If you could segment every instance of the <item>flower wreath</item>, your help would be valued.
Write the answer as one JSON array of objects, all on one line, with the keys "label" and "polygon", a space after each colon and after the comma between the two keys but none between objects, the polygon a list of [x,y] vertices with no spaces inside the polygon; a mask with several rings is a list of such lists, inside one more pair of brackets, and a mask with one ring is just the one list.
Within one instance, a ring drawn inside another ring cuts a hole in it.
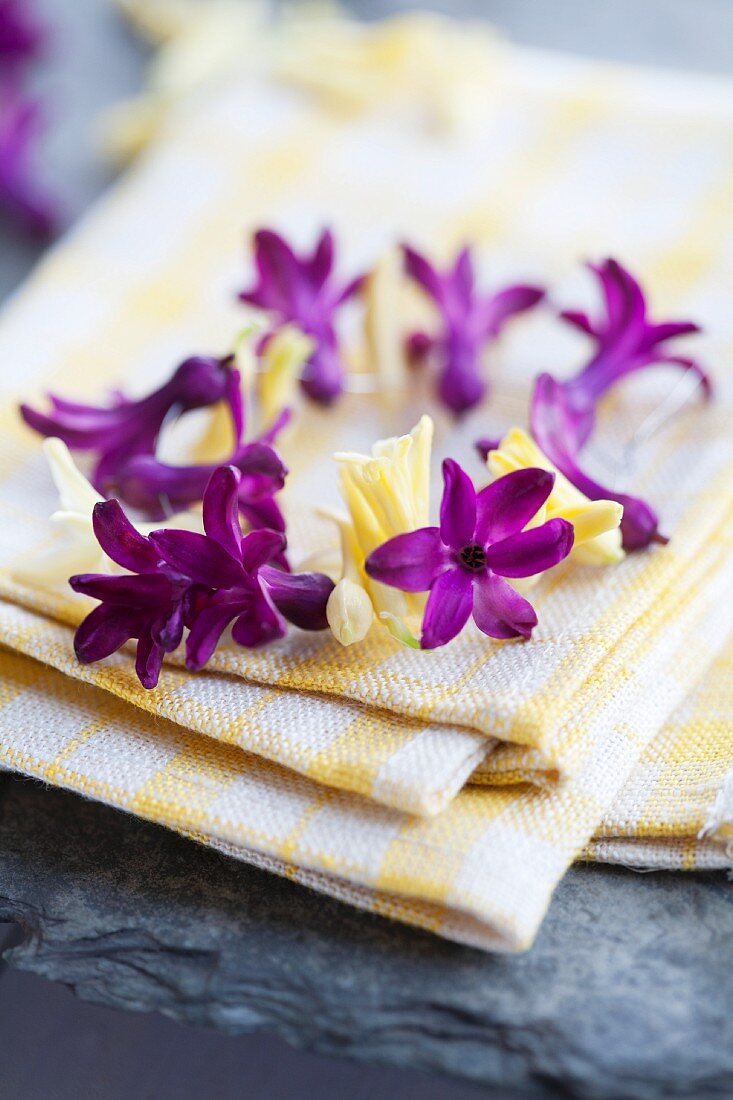
[{"label": "flower wreath", "polygon": [[[579,311],[564,311],[559,318],[589,336],[594,350],[585,367],[565,382],[541,373],[531,392],[528,433],[515,426],[502,440],[475,442],[492,480],[477,492],[470,475],[452,458],[444,460],[439,525],[429,523],[429,484],[433,422],[426,414],[408,435],[374,443],[371,455],[337,453],[345,513],[333,514],[341,533],[341,565],[335,579],[322,572],[292,572],[288,563],[286,522],[277,500],[288,473],[276,447],[278,436],[290,418],[296,384],[310,401],[332,406],[349,382],[335,317],[344,304],[357,296],[365,302],[365,332],[373,341],[395,266],[381,263],[372,274],[345,281],[336,277],[334,237],[325,231],[309,255],[299,256],[279,234],[265,228],[254,235],[255,283],[239,297],[268,319],[264,336],[248,331],[227,357],[193,356],[179,365],[165,384],[137,401],[118,394],[104,407],[81,404],[51,395],[48,413],[22,404],[23,420],[47,439],[44,445],[63,504],[56,518],[66,530],[66,551],[15,570],[41,583],[67,578],[72,589],[99,602],[76,630],[75,651],[80,662],[99,662],[133,638],[137,640],[136,672],[144,688],[156,687],[164,657],[186,639],[186,663],[193,671],[204,667],[228,627],[236,645],[261,646],[284,636],[288,622],[304,630],[329,630],[345,647],[363,640],[375,620],[408,646],[430,650],[452,641],[472,616],[477,628],[492,639],[530,639],[538,618],[527,596],[535,580],[566,558],[593,565],[617,564],[626,552],[665,542],[649,502],[605,487],[583,472],[582,452],[595,428],[597,402],[620,378],[654,364],[667,363],[684,370],[710,395],[710,380],[698,363],[671,350],[673,340],[699,330],[691,321],[651,323],[640,283],[613,258],[589,267],[600,285],[604,308],[596,320]],[[481,354],[512,319],[534,308],[546,297],[542,287],[514,285],[489,295],[478,289],[471,252],[466,247],[447,271],[440,271],[414,248],[401,247],[403,274],[429,297],[438,321],[431,331],[412,331],[404,340],[404,360],[414,372],[434,377],[437,398],[458,417],[487,395]],[[162,427],[188,411],[216,406],[227,409],[236,442],[226,465],[169,465],[157,456]],[[255,376],[264,431],[253,439],[247,434]],[[90,483],[76,467],[69,451],[88,452],[93,460]]]}]

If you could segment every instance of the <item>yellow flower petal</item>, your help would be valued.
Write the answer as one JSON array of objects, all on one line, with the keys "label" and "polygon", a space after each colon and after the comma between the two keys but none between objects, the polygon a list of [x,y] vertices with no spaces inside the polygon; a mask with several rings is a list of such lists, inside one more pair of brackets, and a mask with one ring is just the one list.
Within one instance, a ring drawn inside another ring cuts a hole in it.
[{"label": "yellow flower petal", "polygon": [[623,514],[623,507],[616,502],[606,500],[592,501],[582,493],[555,467],[527,433],[514,426],[501,441],[497,449],[488,453],[487,466],[495,479],[515,470],[531,467],[539,467],[555,473],[555,484],[540,519],[540,512],[533,520],[531,526],[548,519],[560,517],[573,523],[575,538],[570,557],[578,563],[598,565],[619,563],[625,556],[621,540],[620,524]]},{"label": "yellow flower petal", "polygon": [[[381,440],[374,444],[371,455],[344,452],[334,455],[340,467],[340,489],[349,516],[341,521],[344,577],[362,588],[369,598],[372,609],[395,637],[406,644],[416,644],[426,599],[425,594],[405,593],[372,580],[364,573],[364,561],[373,550],[394,536],[427,525],[429,521],[429,474],[433,427],[432,418],[425,416],[408,435]],[[346,600],[346,590],[334,599],[334,607],[344,614],[342,599]],[[349,588],[351,607],[356,608],[356,599],[362,600]]]},{"label": "yellow flower petal", "polygon": [[294,325],[286,325],[279,329],[267,343],[261,359],[261,372],[258,377],[258,386],[261,422],[265,427],[269,426],[283,409],[292,405],[296,397],[296,389],[303,366],[315,348],[314,341]]}]

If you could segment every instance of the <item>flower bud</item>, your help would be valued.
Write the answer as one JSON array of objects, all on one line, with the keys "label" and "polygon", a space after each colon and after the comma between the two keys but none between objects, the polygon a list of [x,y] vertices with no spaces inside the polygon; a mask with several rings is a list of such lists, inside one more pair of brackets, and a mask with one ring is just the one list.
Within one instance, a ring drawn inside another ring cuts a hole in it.
[{"label": "flower bud", "polygon": [[365,589],[351,579],[345,577],[335,585],[328,601],[326,611],[328,623],[334,636],[344,647],[363,640],[370,628],[374,617],[372,603]]}]

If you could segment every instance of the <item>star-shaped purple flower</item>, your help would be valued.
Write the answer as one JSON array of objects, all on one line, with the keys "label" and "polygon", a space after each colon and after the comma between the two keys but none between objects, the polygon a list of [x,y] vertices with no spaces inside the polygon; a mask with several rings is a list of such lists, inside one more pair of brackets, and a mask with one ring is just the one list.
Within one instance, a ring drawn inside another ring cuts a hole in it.
[{"label": "star-shaped purple flower", "polygon": [[74,645],[77,657],[81,663],[93,663],[110,655],[131,639],[137,639],[136,672],[143,687],[150,689],[157,685],[164,655],[176,649],[182,639],[189,581],[165,565],[151,541],[139,533],[129,521],[116,499],[96,504],[93,514],[94,531],[100,546],[112,560],[135,575],[84,574],[72,576],[68,581],[73,590],[99,600],[100,604],[85,619],[76,631]]},{"label": "star-shaped purple flower", "polygon": [[480,294],[477,289],[471,251],[465,247],[459,254],[452,268],[441,273],[422,255],[411,247],[403,245],[406,271],[435,302],[441,316],[441,328],[435,337],[419,332],[413,333],[408,339],[408,352],[413,362],[418,362],[428,357],[435,361],[439,373],[438,390],[442,402],[456,414],[461,414],[477,404],[485,396],[487,385],[481,363],[481,354],[486,344],[498,336],[510,318],[530,309],[542,300],[545,292],[540,287],[525,285],[510,286],[492,295]]},{"label": "star-shaped purple flower", "polygon": [[705,397],[711,394],[711,380],[695,360],[673,353],[668,343],[676,337],[699,332],[698,325],[688,321],[653,323],[648,320],[646,300],[638,281],[614,259],[608,259],[598,266],[588,265],[600,282],[606,315],[595,322],[581,311],[566,311],[560,316],[595,340],[596,352],[586,366],[571,379],[560,383],[547,372],[537,378],[531,401],[530,423],[533,436],[546,455],[579,490],[592,499],[613,499],[625,506],[621,529],[625,548],[631,550],[645,547],[652,541],[667,541],[658,533],[658,518],[653,508],[645,501],[602,485],[584,473],[579,464],[579,453],[595,428],[597,402],[614,384],[630,374],[656,364],[669,364],[691,373],[699,380]]},{"label": "star-shaped purple flower", "polygon": [[320,237],[311,255],[298,256],[284,238],[272,230],[262,229],[254,235],[254,255],[258,278],[254,287],[239,294],[239,299],[272,314],[275,328],[291,322],[315,340],[315,349],[304,369],[301,379],[302,388],[314,400],[325,405],[333,402],[343,390],[345,371],[334,321],[335,312],[362,286],[363,276],[343,285],[333,279],[334,257],[334,237],[327,229]]},{"label": "star-shaped purple flower", "polygon": [[116,500],[96,504],[93,517],[95,534],[106,555],[131,573],[118,576],[87,574],[70,577],[70,587],[101,602],[79,626],[75,636],[75,652],[82,663],[93,663],[110,655],[131,639],[138,639],[136,672],[144,688],[156,687],[164,655],[178,648],[185,628],[189,629],[186,648],[187,667],[196,670],[204,666],[213,653],[225,628],[233,621],[232,638],[242,646],[259,646],[283,636],[287,621],[305,630],[326,629],[326,605],[334,583],[320,573],[290,574],[275,565],[286,544],[280,532],[259,530],[243,536],[239,523],[239,471],[232,467],[219,467],[212,475],[203,498],[204,534],[172,529],[159,530],[144,538],[130,523]]},{"label": "star-shaped purple flower", "polygon": [[72,402],[50,394],[51,413],[43,413],[25,404],[20,407],[21,414],[28,425],[42,435],[60,437],[72,450],[96,452],[96,462],[92,480],[99,492],[105,495],[118,493],[118,476],[134,455],[153,455],[163,425],[173,417],[195,409],[207,407],[224,400],[231,409],[236,439],[241,437],[243,417],[239,374],[232,366],[231,357],[219,358],[195,356],[184,361],[165,384],[140,400],[130,400],[118,394],[109,406],[101,407]]},{"label": "star-shaped purple flower", "polygon": [[470,478],[456,462],[448,458],[443,464],[444,492],[442,497],[439,527],[428,527],[394,537],[373,552],[366,561],[366,574],[378,581],[408,592],[430,591],[422,625],[421,648],[430,649],[445,645],[461,631],[471,614],[480,630],[494,639],[529,638],[538,619],[532,605],[504,578],[520,578],[542,573],[565,558],[573,546],[573,524],[557,518],[527,531],[523,530],[549,497],[555,476],[544,470],[529,468],[509,473],[477,493]]},{"label": "star-shaped purple flower", "polygon": [[190,596],[190,632],[187,640],[186,659],[189,669],[199,669],[207,663],[226,627],[233,622],[232,637],[239,644],[249,647],[260,646],[284,636],[287,620],[302,629],[319,631],[327,626],[326,605],[334,584],[329,578],[319,573],[290,574],[273,564],[286,547],[282,533],[263,529],[243,535],[239,523],[239,471],[232,467],[219,467],[212,476],[203,498],[203,518],[205,534],[187,531],[163,530],[151,533],[150,539],[167,567],[189,579],[193,587]]}]

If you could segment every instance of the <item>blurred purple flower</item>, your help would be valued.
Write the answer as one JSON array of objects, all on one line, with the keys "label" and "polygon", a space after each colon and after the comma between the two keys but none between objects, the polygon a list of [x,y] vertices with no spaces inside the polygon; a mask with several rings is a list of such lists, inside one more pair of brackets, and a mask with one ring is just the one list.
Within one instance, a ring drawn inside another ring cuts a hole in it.
[{"label": "blurred purple flower", "polygon": [[155,547],[130,524],[116,499],[96,504],[93,514],[94,531],[102,549],[114,562],[136,575],[83,574],[70,577],[69,582],[73,590],[99,600],[100,604],[85,619],[76,631],[74,645],[77,657],[81,663],[94,663],[112,654],[130,639],[137,639],[136,673],[144,688],[156,687],[165,653],[174,651],[181,641],[186,613],[186,597],[190,582],[163,563]]},{"label": "blurred purple flower", "polygon": [[591,337],[596,345],[596,352],[586,366],[570,380],[559,382],[546,372],[537,378],[531,400],[530,423],[535,440],[555,466],[590,499],[614,499],[625,507],[621,527],[624,547],[630,550],[643,548],[653,541],[666,542],[658,531],[658,518],[653,508],[641,499],[614,491],[586,475],[579,466],[579,454],[595,427],[597,402],[606,391],[629,374],[657,364],[671,364],[697,376],[706,397],[711,393],[711,380],[695,360],[675,354],[669,349],[668,342],[676,337],[699,332],[698,325],[688,321],[653,323],[648,320],[645,296],[637,280],[615,260],[609,258],[598,266],[588,265],[599,280],[604,299],[605,316],[596,322],[580,311],[565,311],[561,317]]},{"label": "blurred purple flower", "polygon": [[470,250],[465,247],[459,254],[452,269],[441,273],[422,255],[409,246],[404,245],[406,271],[435,302],[441,317],[441,329],[434,338],[420,331],[409,335],[407,345],[408,356],[414,364],[429,356],[437,362],[439,373],[439,395],[444,404],[456,414],[461,414],[477,404],[483,397],[487,388],[481,364],[481,354],[485,345],[498,336],[510,318],[537,305],[544,297],[544,290],[536,286],[522,285],[509,286],[493,295],[480,295],[476,289],[474,268]]},{"label": "blurred purple flower", "polygon": [[231,356],[223,359],[195,356],[184,361],[165,384],[144,398],[132,401],[118,394],[109,407],[89,406],[49,395],[52,408],[49,414],[42,413],[25,404],[19,408],[27,425],[43,435],[60,437],[72,450],[96,451],[96,464],[92,480],[99,492],[106,495],[116,492],[119,475],[134,455],[153,455],[161,429],[167,420],[191,410],[210,406],[222,400],[227,402],[231,410],[236,439],[241,438],[243,415],[239,374],[232,366]]},{"label": "blurred purple flower", "polygon": [[35,179],[32,163],[34,147],[43,125],[40,106],[36,101],[22,96],[15,80],[0,81],[0,206],[14,223],[32,237],[43,239],[51,234],[56,224],[57,214],[54,202],[38,185]]},{"label": "blurred purple flower", "polygon": [[8,72],[18,65],[37,58],[42,51],[46,38],[45,30],[35,19],[27,0],[0,0],[0,72]]},{"label": "blurred purple flower", "polygon": [[528,468],[509,473],[477,493],[470,478],[456,462],[448,458],[443,464],[444,487],[439,527],[427,527],[392,538],[368,556],[365,567],[369,577],[407,592],[430,591],[423,620],[421,647],[428,650],[445,644],[459,633],[471,615],[481,631],[494,639],[529,638],[538,620],[532,606],[505,578],[521,578],[544,572],[566,557],[573,545],[573,524],[557,518],[527,531],[523,530],[549,497],[555,476],[544,470]]},{"label": "blurred purple flower", "polygon": [[310,256],[298,256],[282,236],[269,229],[261,229],[254,236],[254,255],[258,278],[254,287],[239,294],[239,299],[272,314],[275,328],[291,322],[314,340],[316,347],[302,374],[301,386],[312,399],[323,404],[330,404],[343,390],[345,372],[334,322],[334,314],[361,286],[364,277],[356,278],[342,287],[332,278],[334,262],[334,240],[331,231],[324,231]]},{"label": "blurred purple flower", "polygon": [[326,606],[334,582],[320,573],[288,574],[272,564],[285,548],[285,538],[281,533],[264,529],[242,534],[239,522],[239,471],[230,466],[217,469],[211,477],[203,499],[203,518],[205,534],[175,530],[163,530],[152,533],[150,540],[167,566],[177,573],[188,577],[192,585],[186,657],[188,667],[195,670],[204,666],[214,651],[223,632],[233,620],[232,637],[237,643],[249,647],[260,646],[283,636],[286,630],[285,618],[303,629],[319,630],[327,627]]}]

